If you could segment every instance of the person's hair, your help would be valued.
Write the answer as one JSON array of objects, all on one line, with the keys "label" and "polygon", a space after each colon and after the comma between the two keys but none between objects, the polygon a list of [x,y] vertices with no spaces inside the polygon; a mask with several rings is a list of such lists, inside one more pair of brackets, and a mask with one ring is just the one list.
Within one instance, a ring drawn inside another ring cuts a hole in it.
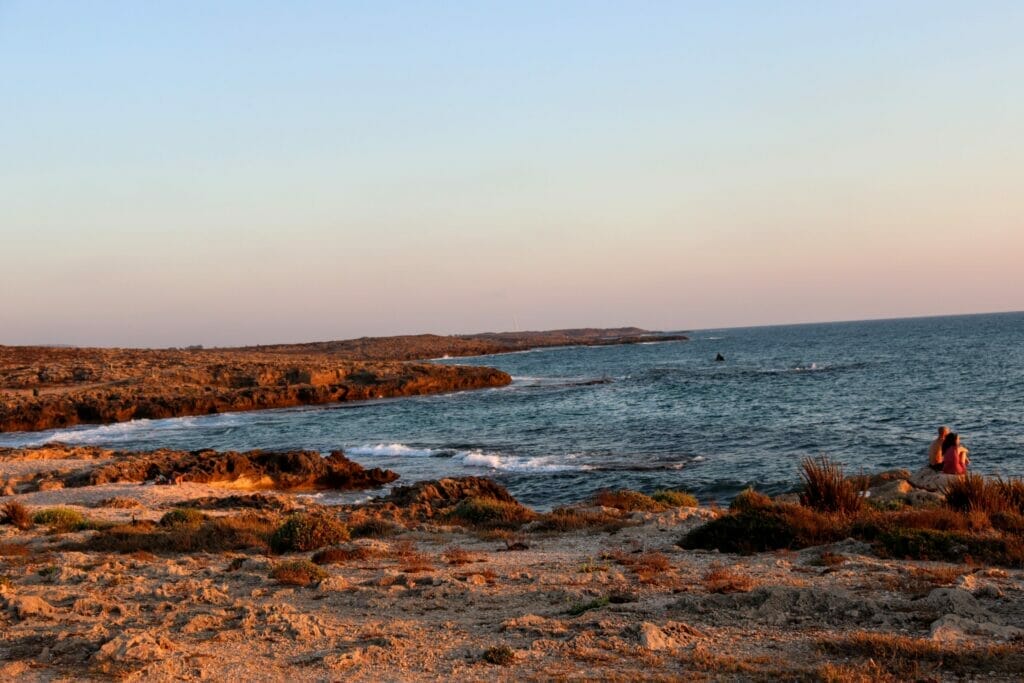
[{"label": "person's hair", "polygon": [[949,432],[944,438],[942,444],[942,449],[943,451],[956,445],[957,441],[959,435],[954,432]]},{"label": "person's hair", "polygon": [[948,426],[943,425],[938,428],[938,434],[941,436],[945,436],[948,432],[949,434],[950,430]]}]

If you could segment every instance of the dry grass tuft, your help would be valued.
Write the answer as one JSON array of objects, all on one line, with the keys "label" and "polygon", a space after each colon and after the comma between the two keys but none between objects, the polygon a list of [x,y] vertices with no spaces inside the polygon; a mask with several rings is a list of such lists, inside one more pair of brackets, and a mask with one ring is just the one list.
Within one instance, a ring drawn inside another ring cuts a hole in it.
[{"label": "dry grass tuft", "polygon": [[595,512],[563,507],[557,508],[546,514],[532,526],[535,531],[548,531],[564,533],[574,531],[591,529],[610,533],[614,533],[629,526],[638,524],[607,512]]},{"label": "dry grass tuft", "polygon": [[844,477],[842,466],[823,456],[819,458],[805,458],[801,463],[801,477],[803,484],[803,490],[800,496],[801,504],[819,511],[829,513],[849,514],[856,513],[862,505],[864,489],[855,482]]},{"label": "dry grass tuft", "polygon": [[475,561],[474,556],[464,549],[458,546],[453,545],[446,548],[442,554],[442,558],[450,565],[455,565],[457,566],[471,563]]},{"label": "dry grass tuft", "polygon": [[865,659],[876,663],[886,674],[906,680],[926,678],[935,680],[934,672],[941,671],[957,677],[976,676],[1018,676],[1024,669],[1024,642],[1018,641],[1006,644],[978,645],[962,642],[954,644],[887,633],[861,631],[817,641],[817,648],[830,656]]},{"label": "dry grass tuft", "polygon": [[139,508],[143,507],[143,504],[135,498],[115,496],[110,498],[104,499],[99,502],[97,507],[117,509],[126,509]]},{"label": "dry grass tuft", "polygon": [[12,543],[0,542],[0,557],[23,557],[28,556],[31,552],[27,546],[22,544]]},{"label": "dry grass tuft", "polygon": [[308,586],[321,581],[327,577],[328,573],[320,567],[308,560],[303,559],[283,562],[275,566],[272,570],[270,576],[283,585]]},{"label": "dry grass tuft", "polygon": [[963,512],[979,511],[990,514],[1011,513],[1019,515],[1024,514],[1024,479],[991,479],[972,473],[968,473],[947,483],[945,491],[946,504],[952,509]]},{"label": "dry grass tuft", "polygon": [[727,593],[748,592],[756,586],[756,582],[750,577],[740,573],[731,568],[720,565],[716,563],[711,566],[709,570],[702,578],[703,587],[710,593]]},{"label": "dry grass tuft", "polygon": [[13,526],[21,530],[29,530],[33,525],[33,519],[31,514],[23,504],[17,501],[10,501],[3,504],[2,508],[3,518],[4,522]]},{"label": "dry grass tuft", "polygon": [[424,553],[419,552],[415,552],[401,557],[400,569],[404,573],[417,573],[434,571],[435,567],[429,556]]},{"label": "dry grass tuft", "polygon": [[484,651],[481,657],[482,660],[490,664],[504,666],[512,665],[515,661],[515,652],[507,645],[501,645],[499,646],[491,647]]},{"label": "dry grass tuft", "polygon": [[311,558],[313,562],[319,565],[334,564],[341,564],[353,561],[364,561],[383,557],[384,555],[370,548],[363,546],[353,546],[344,547],[331,547],[323,549],[315,553]]},{"label": "dry grass tuft", "polygon": [[766,495],[756,491],[752,488],[747,488],[740,492],[730,503],[729,509],[736,512],[751,511],[770,509],[773,505],[772,499]]}]

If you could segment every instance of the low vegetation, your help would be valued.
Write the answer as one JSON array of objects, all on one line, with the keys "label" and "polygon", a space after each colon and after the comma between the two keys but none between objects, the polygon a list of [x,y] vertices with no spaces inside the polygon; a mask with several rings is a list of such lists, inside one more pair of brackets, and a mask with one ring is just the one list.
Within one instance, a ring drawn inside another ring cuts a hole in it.
[{"label": "low vegetation", "polygon": [[963,563],[973,561],[1016,567],[1024,567],[1024,513],[1019,506],[1024,499],[1024,485],[1018,480],[986,480],[981,477],[967,476],[953,481],[947,490],[946,506],[881,510],[854,502],[861,497],[856,484],[843,484],[842,469],[824,459],[804,461],[802,465],[804,485],[799,504],[777,502],[752,490],[744,491],[734,499],[728,512],[688,533],[679,543],[685,548],[717,549],[724,552],[749,553],[786,549],[797,549],[835,542],[850,537],[873,544],[876,553],[887,557]]},{"label": "low vegetation", "polygon": [[772,507],[773,503],[772,499],[768,496],[759,492],[752,488],[747,488],[740,492],[730,503],[729,509],[734,512],[748,512],[768,509]]},{"label": "low vegetation", "polygon": [[313,562],[319,565],[334,564],[342,564],[355,561],[364,561],[381,557],[383,555],[369,547],[352,545],[344,547],[331,547],[325,548],[315,553],[311,558]]},{"label": "low vegetation", "polygon": [[327,572],[319,566],[308,560],[303,559],[286,561],[273,566],[270,576],[281,584],[305,587],[320,582],[328,576]]},{"label": "low vegetation", "polygon": [[447,516],[450,522],[482,529],[506,529],[511,530],[518,529],[524,524],[533,520],[537,517],[535,512],[516,502],[501,501],[493,498],[475,497],[469,497],[461,501],[453,508],[449,512]]},{"label": "low vegetation", "polygon": [[184,526],[191,526],[196,527],[202,524],[206,517],[204,514],[193,508],[177,508],[164,514],[159,522],[161,526],[165,527]]},{"label": "low vegetation", "polygon": [[592,530],[614,533],[626,527],[638,524],[615,514],[564,507],[557,508],[542,516],[532,527],[536,531],[547,531],[564,533],[587,529]]},{"label": "low vegetation", "polygon": [[1024,640],[1006,644],[978,645],[967,642],[951,643],[886,633],[859,631],[842,636],[823,639],[817,643],[818,649],[830,656],[874,662],[885,674],[904,680],[938,680],[937,672],[942,671],[961,677],[967,676],[998,677],[1017,676],[1024,670]]},{"label": "low vegetation", "polygon": [[571,616],[578,616],[592,610],[602,608],[610,604],[610,597],[602,596],[583,603],[576,603],[569,608],[566,613]]},{"label": "low vegetation", "polygon": [[448,546],[442,554],[442,558],[450,565],[460,566],[474,562],[474,557],[466,550],[458,546]]},{"label": "low vegetation", "polygon": [[219,552],[252,549],[267,550],[269,539],[276,526],[273,520],[254,513],[243,513],[235,515],[206,519],[197,525],[160,525],[149,522],[142,522],[112,526],[101,530],[98,534],[77,547],[87,550],[132,553],[145,552],[157,554],[192,552]]},{"label": "low vegetation", "polygon": [[26,545],[15,543],[0,542],[0,557],[21,557],[28,556],[31,551]]},{"label": "low vegetation", "polygon": [[719,564],[713,564],[701,579],[705,590],[711,593],[726,593],[749,592],[757,585],[752,578],[733,569]]},{"label": "low vegetation", "polygon": [[697,498],[688,492],[673,490],[659,490],[651,495],[651,499],[666,506],[673,507],[686,507],[684,508],[697,507],[699,504]]},{"label": "low vegetation", "polygon": [[490,664],[503,666],[507,666],[513,664],[515,660],[515,654],[511,647],[507,645],[501,645],[488,648],[483,652],[481,659]]},{"label": "low vegetation", "polygon": [[298,513],[288,517],[273,534],[270,539],[270,548],[274,553],[303,552],[317,550],[326,546],[333,545],[349,540],[350,536],[349,529],[336,518],[323,514]]},{"label": "low vegetation", "polygon": [[350,534],[352,538],[383,538],[396,535],[404,531],[401,527],[391,522],[377,518],[370,518],[351,527]]},{"label": "low vegetation", "polygon": [[21,503],[17,501],[10,501],[3,504],[1,509],[3,522],[11,525],[21,530],[29,530],[33,525],[33,519],[31,514],[27,508]]},{"label": "low vegetation", "polygon": [[82,530],[91,528],[91,524],[78,510],[62,507],[54,507],[37,511],[32,517],[32,521],[37,524],[49,527],[50,531],[56,533],[63,533]]},{"label": "low vegetation", "polygon": [[861,508],[865,486],[845,477],[841,466],[823,456],[819,458],[805,458],[801,464],[801,477],[803,489],[800,495],[800,504],[822,512],[846,514],[855,513]]},{"label": "low vegetation", "polygon": [[664,511],[669,505],[640,492],[626,489],[612,491],[608,490],[598,492],[594,498],[594,503],[599,506],[631,512],[637,511],[650,512],[657,512]]}]

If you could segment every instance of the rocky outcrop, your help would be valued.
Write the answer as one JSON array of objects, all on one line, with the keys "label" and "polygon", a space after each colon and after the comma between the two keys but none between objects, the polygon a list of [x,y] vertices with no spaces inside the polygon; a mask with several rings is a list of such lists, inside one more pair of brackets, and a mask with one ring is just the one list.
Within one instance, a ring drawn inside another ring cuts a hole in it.
[{"label": "rocky outcrop", "polygon": [[63,481],[68,488],[122,482],[197,483],[229,486],[234,488],[295,490],[310,489],[354,490],[378,487],[397,479],[398,475],[392,471],[375,468],[368,470],[347,458],[342,451],[335,451],[325,458],[315,451],[270,452],[257,450],[245,452],[221,452],[206,450],[191,452],[162,450],[149,453],[111,453],[115,461],[66,475]]},{"label": "rocky outcrop", "polygon": [[408,363],[334,360],[323,356],[294,356],[224,351],[194,352],[109,349],[42,349],[26,347],[0,347],[0,431],[33,431],[91,423],[110,423],[138,419],[153,419],[437,393],[508,385],[511,381],[509,374],[491,368]]}]

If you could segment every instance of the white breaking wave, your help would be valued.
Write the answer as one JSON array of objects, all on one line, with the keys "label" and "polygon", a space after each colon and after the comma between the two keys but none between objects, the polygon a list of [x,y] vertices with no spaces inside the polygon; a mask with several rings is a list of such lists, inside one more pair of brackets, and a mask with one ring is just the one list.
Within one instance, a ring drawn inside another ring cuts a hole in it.
[{"label": "white breaking wave", "polygon": [[[416,448],[400,443],[368,445],[344,449],[347,455],[357,457],[427,457],[443,454],[452,454],[452,459],[466,467],[515,472],[538,472],[583,471],[590,470],[593,466],[571,464],[559,462],[555,456],[534,457],[511,456],[484,452],[480,450],[468,450],[456,451],[449,449]],[[568,457],[577,457],[577,453]]]},{"label": "white breaking wave", "polygon": [[505,456],[474,451],[470,451],[464,454],[460,454],[463,464],[467,466],[517,472],[547,472],[570,471],[584,471],[592,469],[589,465],[571,465],[563,463],[553,462],[554,457],[531,457]]},{"label": "white breaking wave", "polygon": [[174,418],[161,420],[139,419],[125,422],[94,426],[81,426],[38,433],[14,434],[0,438],[0,443],[12,446],[36,446],[56,442],[63,442],[89,445],[121,442],[133,440],[139,432],[185,428],[193,426],[195,418]]},{"label": "white breaking wave", "polygon": [[399,443],[366,445],[344,449],[347,455],[366,456],[395,456],[428,457],[434,455],[437,451],[427,448],[415,448]]}]

